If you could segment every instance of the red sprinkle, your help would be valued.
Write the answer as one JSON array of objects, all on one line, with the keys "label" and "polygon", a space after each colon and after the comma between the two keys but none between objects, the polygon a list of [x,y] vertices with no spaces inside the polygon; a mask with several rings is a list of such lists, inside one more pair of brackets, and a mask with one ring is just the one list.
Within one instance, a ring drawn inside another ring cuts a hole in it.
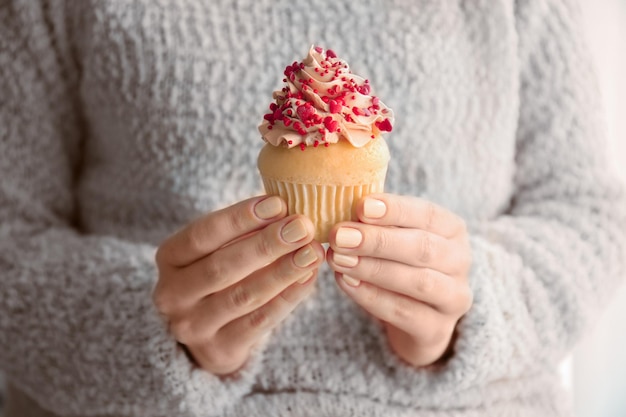
[{"label": "red sprinkle", "polygon": [[336,53],[332,50],[328,49],[326,52],[326,56],[329,58],[335,58],[337,57]]},{"label": "red sprinkle", "polygon": [[305,150],[306,146],[304,143],[300,143],[300,148],[303,152]]},{"label": "red sprinkle", "polygon": [[326,147],[330,146],[329,145],[329,143],[327,142],[323,145]]},{"label": "red sprinkle", "polygon": [[334,120],[331,116],[327,116],[324,120],[324,125],[327,130],[332,133],[336,132],[338,129],[338,122]]},{"label": "red sprinkle", "polygon": [[392,126],[389,120],[390,119],[385,119],[382,121],[376,122],[375,124],[378,129],[382,131],[391,132],[392,130]]}]

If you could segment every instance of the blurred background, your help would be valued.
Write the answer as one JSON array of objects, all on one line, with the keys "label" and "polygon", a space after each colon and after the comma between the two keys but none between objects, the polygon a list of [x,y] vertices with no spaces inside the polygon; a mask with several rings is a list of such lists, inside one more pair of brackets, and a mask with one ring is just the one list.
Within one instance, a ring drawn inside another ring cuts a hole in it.
[{"label": "blurred background", "polygon": [[[626,286],[622,286],[593,332],[586,337],[563,367],[565,384],[571,389],[575,404],[577,417],[626,417]],[[613,170],[626,183],[626,0],[580,0],[583,11],[588,42],[594,59],[604,103],[608,129],[609,147],[608,151]]]}]

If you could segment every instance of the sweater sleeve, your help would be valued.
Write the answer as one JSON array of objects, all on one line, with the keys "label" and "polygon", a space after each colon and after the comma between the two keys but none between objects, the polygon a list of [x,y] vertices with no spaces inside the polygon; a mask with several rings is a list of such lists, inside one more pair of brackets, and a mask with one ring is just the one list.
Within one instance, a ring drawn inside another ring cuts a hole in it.
[{"label": "sweater sleeve", "polygon": [[194,367],[172,338],[151,304],[151,293],[157,277],[153,246],[125,241],[116,238],[81,234],[77,228],[77,209],[73,194],[79,168],[82,130],[77,92],[78,74],[66,33],[70,29],[60,2],[46,5],[44,1],[2,1],[0,8],[0,332],[0,367],[11,382],[45,408],[62,415],[177,416],[210,416],[222,414],[223,408],[239,400],[249,389],[260,360],[252,361],[237,380],[223,380]]},{"label": "sweater sleeve", "polygon": [[474,266],[470,278],[475,297],[475,307],[462,323],[457,348],[458,360],[467,371],[467,377],[481,382],[555,369],[594,322],[616,288],[625,278],[626,232],[625,197],[623,189],[611,175],[606,156],[604,121],[595,76],[585,42],[580,12],[574,0],[519,0],[516,11],[520,67],[520,103],[517,135],[515,189],[509,212],[495,219],[472,225]]},{"label": "sweater sleeve", "polygon": [[[509,380],[556,370],[561,360],[569,353],[584,331],[592,325],[616,288],[625,277],[626,237],[625,195],[622,188],[611,176],[605,159],[604,132],[596,83],[582,32],[579,11],[570,1],[525,0],[517,2],[516,15],[519,40],[520,80],[520,102],[516,149],[514,189],[510,207],[505,213],[487,221],[469,222],[473,259],[469,280],[474,294],[474,306],[460,322],[453,356],[439,372],[428,375],[429,392],[440,392],[451,386],[458,388],[480,387],[497,380]],[[406,380],[406,385],[420,385],[425,374],[402,366],[386,349],[386,358]]]}]

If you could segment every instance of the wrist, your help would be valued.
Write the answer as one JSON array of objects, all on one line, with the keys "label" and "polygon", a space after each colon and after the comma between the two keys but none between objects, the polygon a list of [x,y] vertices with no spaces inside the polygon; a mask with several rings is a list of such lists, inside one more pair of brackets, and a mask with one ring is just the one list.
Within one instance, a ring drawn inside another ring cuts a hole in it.
[{"label": "wrist", "polygon": [[454,350],[454,343],[456,339],[456,332],[455,328],[441,339],[427,343],[393,326],[386,324],[386,330],[387,338],[391,349],[402,361],[415,368],[428,368],[441,366],[447,362],[453,354]]}]

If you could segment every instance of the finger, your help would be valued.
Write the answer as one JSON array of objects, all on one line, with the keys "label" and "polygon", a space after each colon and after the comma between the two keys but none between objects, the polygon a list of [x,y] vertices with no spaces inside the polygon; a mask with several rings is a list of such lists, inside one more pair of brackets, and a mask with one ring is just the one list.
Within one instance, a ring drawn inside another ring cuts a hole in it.
[{"label": "finger", "polygon": [[446,274],[457,276],[464,273],[471,261],[469,253],[463,245],[459,242],[444,238],[439,235],[419,229],[384,227],[353,222],[343,222],[333,227],[329,234],[330,247],[336,252],[348,255],[364,256],[390,260],[413,266],[430,268]]},{"label": "finger", "polygon": [[218,249],[210,255],[179,270],[170,277],[165,278],[169,281],[163,284],[168,287],[171,298],[175,298],[178,305],[193,304],[208,295],[222,290],[241,280],[254,272],[267,266],[279,258],[311,242],[314,235],[314,228],[311,222],[306,217],[299,215],[294,215],[274,222],[259,232],[237,242]]},{"label": "finger", "polygon": [[446,317],[427,305],[407,297],[381,288],[363,281],[357,286],[353,286],[343,278],[341,274],[337,274],[336,280],[341,289],[366,311],[381,321],[388,323],[412,335],[423,343],[428,344],[439,340],[446,335],[442,333],[443,324],[447,321]]},{"label": "finger", "polygon": [[220,344],[228,349],[236,350],[242,347],[249,349],[259,340],[285,320],[302,301],[314,291],[316,278],[314,277],[302,284],[298,283],[293,284],[260,308],[236,320],[229,323],[218,331],[216,337]]},{"label": "finger", "polygon": [[455,236],[467,228],[462,218],[448,210],[427,200],[416,197],[390,194],[372,194],[359,201],[356,207],[356,212],[359,220],[365,223],[380,225],[420,229],[448,238]]},{"label": "finger", "polygon": [[264,305],[281,293],[292,284],[305,282],[316,274],[316,270],[324,258],[324,249],[319,243],[313,242],[295,252],[287,255],[261,270],[257,271],[238,283],[219,292],[205,298],[185,313],[185,324],[172,323],[172,332],[180,342],[185,344],[196,343],[207,338],[228,323],[246,315]]},{"label": "finger", "polygon": [[213,252],[224,245],[241,236],[261,228],[287,215],[286,205],[280,197],[274,196],[263,196],[249,199],[236,204],[227,208],[210,213],[191,223],[183,229],[165,241],[159,248],[157,255],[157,263],[175,266],[185,266]]},{"label": "finger", "polygon": [[444,314],[464,314],[469,308],[471,304],[471,291],[467,285],[446,274],[429,268],[413,267],[402,263],[376,258],[339,254],[330,249],[327,258],[329,264],[334,271],[347,275],[356,280],[363,281],[386,290],[409,297],[427,304]]}]

